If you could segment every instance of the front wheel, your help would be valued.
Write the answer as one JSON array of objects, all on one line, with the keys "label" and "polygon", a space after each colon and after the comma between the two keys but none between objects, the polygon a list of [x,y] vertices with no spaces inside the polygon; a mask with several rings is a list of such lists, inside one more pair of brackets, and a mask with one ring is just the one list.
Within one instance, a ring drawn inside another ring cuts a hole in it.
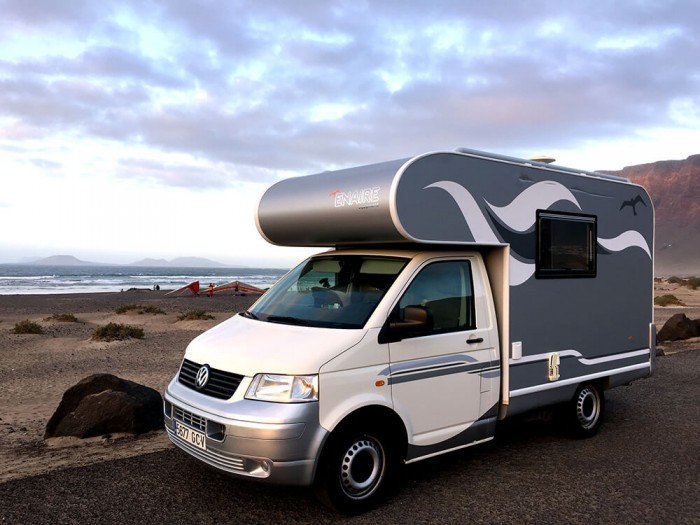
[{"label": "front wheel", "polygon": [[382,500],[393,480],[397,466],[396,455],[390,448],[388,436],[377,430],[362,432],[341,432],[332,438],[320,464],[316,485],[318,496],[327,505],[339,512],[346,514],[357,514],[370,509]]},{"label": "front wheel", "polygon": [[602,423],[602,419],[604,410],[604,394],[600,387],[594,384],[583,384],[577,389],[576,393],[567,408],[567,415],[569,422],[569,428],[575,437],[584,438],[590,437],[597,433]]}]

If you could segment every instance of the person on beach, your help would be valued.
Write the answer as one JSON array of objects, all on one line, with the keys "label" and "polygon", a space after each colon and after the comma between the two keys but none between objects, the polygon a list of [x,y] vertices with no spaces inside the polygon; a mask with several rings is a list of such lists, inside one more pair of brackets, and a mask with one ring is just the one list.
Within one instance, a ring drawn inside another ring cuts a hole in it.
[{"label": "person on beach", "polygon": [[208,289],[208,293],[209,297],[211,297],[213,296],[214,288],[215,287],[214,283],[210,283]]}]

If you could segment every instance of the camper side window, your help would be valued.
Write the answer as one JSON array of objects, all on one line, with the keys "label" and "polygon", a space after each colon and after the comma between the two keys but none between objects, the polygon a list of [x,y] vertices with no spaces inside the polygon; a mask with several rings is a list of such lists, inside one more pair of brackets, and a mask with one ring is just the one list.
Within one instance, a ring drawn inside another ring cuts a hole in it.
[{"label": "camper side window", "polygon": [[536,277],[540,278],[557,277],[596,277],[596,217],[592,216],[538,211],[537,216],[537,244]]},{"label": "camper side window", "polygon": [[397,316],[400,321],[405,319],[404,313],[407,306],[417,306],[425,309],[430,320],[429,325],[414,333],[406,335],[411,337],[473,329],[476,325],[472,278],[470,265],[469,261],[445,261],[428,264],[414,279],[399,302]]}]

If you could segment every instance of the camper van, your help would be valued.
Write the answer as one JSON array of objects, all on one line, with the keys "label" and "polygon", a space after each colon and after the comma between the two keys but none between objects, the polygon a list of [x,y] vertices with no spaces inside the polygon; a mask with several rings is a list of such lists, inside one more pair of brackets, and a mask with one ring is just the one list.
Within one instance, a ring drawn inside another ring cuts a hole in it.
[{"label": "camper van", "polygon": [[653,322],[653,207],[647,191],[623,178],[466,149],[461,149],[284,180],[270,187],[260,200],[255,221],[261,235],[275,245],[325,248],[295,267],[249,308],[195,338],[187,347],[181,367],[164,392],[165,427],[173,443],[202,462],[235,476],[279,484],[314,485],[322,501],[343,513],[361,512],[379,503],[404,465],[491,440],[500,420],[546,406],[557,406],[571,431],[582,438],[594,435],[603,421],[605,391],[651,374],[655,366],[655,326]]}]

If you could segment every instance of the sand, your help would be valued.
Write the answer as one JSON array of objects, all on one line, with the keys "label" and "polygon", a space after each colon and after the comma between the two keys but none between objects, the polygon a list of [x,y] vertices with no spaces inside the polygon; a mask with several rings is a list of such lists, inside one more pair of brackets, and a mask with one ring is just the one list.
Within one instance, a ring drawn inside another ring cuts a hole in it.
[{"label": "sand", "polygon": [[[257,296],[223,295],[211,297],[201,296],[164,297],[164,291],[136,290],[126,292],[83,294],[46,295],[0,295],[0,481],[42,473],[57,469],[156,451],[171,446],[163,430],[141,436],[117,435],[87,439],[67,438],[43,439],[46,424],[58,405],[65,390],[87,376],[96,373],[109,373],[151,387],[162,393],[179,366],[187,344],[199,334],[249,306]],[[91,337],[96,327],[107,325],[110,321],[144,328],[144,338],[107,342],[92,341]],[[116,314],[116,308],[126,304],[154,305],[166,314]],[[38,323],[45,329],[43,334],[12,334],[15,324],[26,319]],[[201,309],[214,316],[214,320],[178,321],[177,315],[194,309]],[[46,319],[61,313],[75,315],[80,322],[60,322]]]},{"label": "sand", "polygon": [[[96,373],[109,373],[150,387],[162,392],[177,371],[187,345],[197,335],[248,307],[257,296],[239,296],[235,295],[164,297],[164,291],[134,290],[114,293],[47,295],[0,295],[0,482],[66,468],[138,455],[171,447],[164,431],[155,431],[141,436],[113,435],[82,440],[75,438],[43,439],[46,423],[57,407],[65,390],[87,376]],[[658,282],[656,295],[673,294],[685,303],[684,307],[655,308],[655,315],[658,329],[675,313],[684,312],[692,319],[700,319],[700,291],[664,282]],[[109,321],[143,327],[145,338],[106,342],[92,341],[91,336],[96,327],[106,325]],[[116,314],[115,309],[125,303],[159,307],[166,314]],[[44,329],[44,334],[12,334],[15,324],[26,319],[39,323]],[[688,341],[663,345],[667,354],[700,348],[700,337]],[[201,309],[215,316],[214,320],[178,321],[177,315],[194,309]],[[75,315],[80,322],[60,322],[46,319],[61,313]]]}]

